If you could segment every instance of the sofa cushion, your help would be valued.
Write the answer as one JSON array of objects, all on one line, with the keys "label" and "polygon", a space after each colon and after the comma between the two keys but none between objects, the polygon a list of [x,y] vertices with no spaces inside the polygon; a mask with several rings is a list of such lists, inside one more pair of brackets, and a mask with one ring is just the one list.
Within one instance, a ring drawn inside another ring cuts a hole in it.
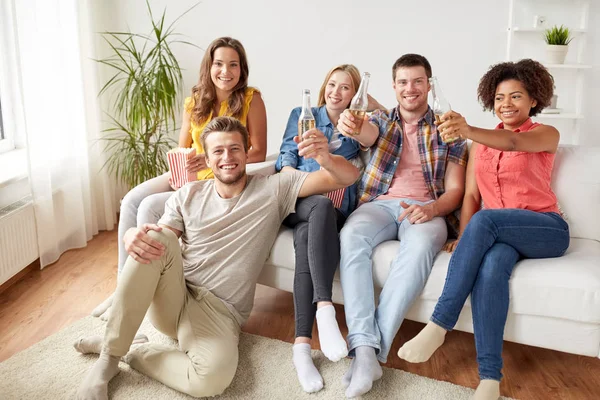
[{"label": "sofa cushion", "polygon": [[[520,261],[515,267],[510,281],[511,313],[551,317],[583,322],[600,323],[600,242],[584,239],[571,239],[570,246],[565,255],[559,258],[543,259],[528,259]],[[437,301],[444,286],[450,254],[441,251],[436,257],[431,274],[420,297],[425,300]],[[374,279],[376,287],[381,288],[387,277],[390,263],[399,245],[398,241],[387,241],[376,247],[373,257],[375,262]]]},{"label": "sofa cushion", "polygon": [[552,187],[558,199],[559,204],[569,223],[571,237],[600,240],[600,147],[592,147],[561,145],[556,155],[552,179]]}]

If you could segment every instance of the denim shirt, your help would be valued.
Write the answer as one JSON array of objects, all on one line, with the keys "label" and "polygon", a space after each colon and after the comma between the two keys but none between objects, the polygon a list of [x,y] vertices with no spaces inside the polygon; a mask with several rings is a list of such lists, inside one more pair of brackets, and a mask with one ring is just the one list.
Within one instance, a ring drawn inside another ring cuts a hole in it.
[{"label": "denim shirt", "polygon": [[[320,169],[320,165],[313,159],[306,159],[298,155],[298,149],[296,144],[293,139],[298,133],[298,122],[301,111],[301,106],[293,109],[290,115],[283,138],[278,158],[275,167],[278,172],[284,167],[287,166],[306,172],[313,172]],[[334,131],[334,126],[327,114],[326,105],[319,107],[313,107],[312,112],[315,119],[315,124],[317,129],[323,132],[330,142]],[[331,154],[339,155],[349,160],[359,155],[360,148],[359,143],[353,139],[341,136],[342,145]],[[356,205],[356,186],[354,183],[346,190],[340,211],[347,217],[354,209]]]}]

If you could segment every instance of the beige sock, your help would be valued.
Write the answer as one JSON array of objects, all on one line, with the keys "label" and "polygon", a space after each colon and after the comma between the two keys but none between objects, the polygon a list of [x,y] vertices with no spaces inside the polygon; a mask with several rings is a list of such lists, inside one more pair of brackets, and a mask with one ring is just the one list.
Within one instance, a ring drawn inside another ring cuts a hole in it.
[{"label": "beige sock", "polygon": [[445,329],[430,321],[416,337],[406,343],[399,349],[398,354],[399,357],[411,363],[418,363],[427,361],[432,355],[443,343],[447,332]]},{"label": "beige sock", "polygon": [[488,379],[480,380],[480,383],[476,390],[472,400],[498,400],[500,396],[499,386],[500,382],[495,380]]},{"label": "beige sock", "polygon": [[100,317],[104,314],[105,314],[107,310],[109,310],[112,305],[113,299],[113,295],[115,294],[112,294],[100,304],[94,308],[94,309],[91,313],[92,316],[96,317]]},{"label": "beige sock", "polygon": [[120,357],[111,356],[106,353],[101,353],[97,361],[88,372],[78,389],[76,395],[76,400],[108,400],[108,396],[107,391],[108,383],[119,371],[118,365]]},{"label": "beige sock", "polygon": [[[95,335],[82,338],[78,339],[73,345],[76,351],[83,354],[100,354],[102,349],[103,337],[99,335]],[[138,333],[133,340],[132,345],[145,343],[149,341],[146,335]]]}]

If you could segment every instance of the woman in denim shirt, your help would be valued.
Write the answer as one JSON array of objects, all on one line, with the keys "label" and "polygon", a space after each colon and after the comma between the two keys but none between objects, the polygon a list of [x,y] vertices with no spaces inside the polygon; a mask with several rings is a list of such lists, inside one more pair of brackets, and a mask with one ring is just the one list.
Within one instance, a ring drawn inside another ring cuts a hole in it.
[{"label": "woman in denim shirt", "polygon": [[[294,294],[296,329],[296,337],[293,349],[293,360],[302,389],[308,393],[319,391],[323,386],[323,381],[311,358],[311,342],[313,323],[316,314],[321,349],[328,358],[335,362],[347,356],[347,345],[339,330],[332,301],[332,287],[334,274],[339,261],[339,242],[338,233],[347,217],[354,208],[356,200],[356,187],[353,185],[343,190],[343,194],[333,192],[330,196],[336,204],[326,196],[313,196],[297,200],[295,213],[288,216],[284,221],[284,225],[294,228],[294,242],[296,261],[294,284]],[[358,142],[339,133],[336,127],[340,115],[348,107],[360,84],[360,74],[356,66],[345,64],[334,67],[329,71],[320,89],[318,100],[319,107],[313,107],[312,112],[315,118],[316,127],[328,139],[330,152],[344,157],[349,160],[359,159],[360,146]],[[294,139],[298,133],[297,125],[301,111],[300,107],[292,110],[288,121],[276,166],[277,171],[296,170],[311,172],[320,169],[320,165],[313,159],[306,159],[298,155],[298,148]],[[380,108],[378,103],[370,98],[370,109]]]}]

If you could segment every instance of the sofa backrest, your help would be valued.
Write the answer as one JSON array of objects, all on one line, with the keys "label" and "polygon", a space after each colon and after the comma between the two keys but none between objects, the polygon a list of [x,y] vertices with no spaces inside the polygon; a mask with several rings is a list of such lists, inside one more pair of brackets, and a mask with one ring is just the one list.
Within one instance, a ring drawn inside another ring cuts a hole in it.
[{"label": "sofa backrest", "polygon": [[552,187],[558,199],[559,204],[566,217],[569,224],[571,237],[578,238],[592,239],[600,241],[600,147],[590,147],[566,145],[560,145],[556,155],[552,178]]}]

